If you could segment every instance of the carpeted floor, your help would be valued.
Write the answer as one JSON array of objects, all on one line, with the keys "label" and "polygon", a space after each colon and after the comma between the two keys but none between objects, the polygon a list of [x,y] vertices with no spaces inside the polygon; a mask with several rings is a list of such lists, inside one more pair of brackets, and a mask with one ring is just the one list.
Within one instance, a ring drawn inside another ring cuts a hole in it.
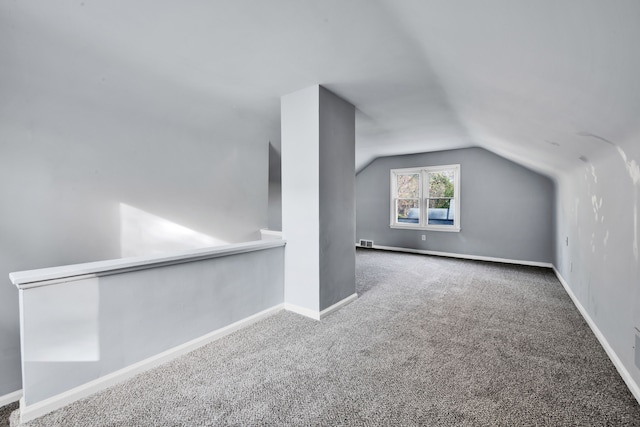
[{"label": "carpeted floor", "polygon": [[[357,251],[357,287],[360,298],[319,323],[285,311],[137,377],[29,423],[31,427],[48,426],[355,425],[425,425],[438,426],[591,425],[640,426],[640,408],[551,270],[545,269],[366,250]],[[11,418],[16,423],[17,410]]]},{"label": "carpeted floor", "polygon": [[13,403],[5,406],[0,407],[0,427],[9,427],[10,425],[9,419],[12,412],[18,409],[19,403],[18,405],[18,401]]}]

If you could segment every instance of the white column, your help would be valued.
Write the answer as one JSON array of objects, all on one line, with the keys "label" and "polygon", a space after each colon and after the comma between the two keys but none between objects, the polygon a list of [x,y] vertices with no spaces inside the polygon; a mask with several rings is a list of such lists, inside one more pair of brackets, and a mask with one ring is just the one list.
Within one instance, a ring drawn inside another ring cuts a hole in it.
[{"label": "white column", "polygon": [[321,313],[355,297],[355,107],[324,88],[316,85],[282,97],[282,224],[283,236],[287,241],[285,260],[285,303],[288,309],[318,319]]}]

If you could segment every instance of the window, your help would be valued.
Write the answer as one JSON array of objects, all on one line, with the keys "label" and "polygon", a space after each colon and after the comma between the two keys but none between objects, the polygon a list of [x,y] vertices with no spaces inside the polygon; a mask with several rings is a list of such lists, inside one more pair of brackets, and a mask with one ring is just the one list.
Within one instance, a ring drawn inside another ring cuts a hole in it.
[{"label": "window", "polygon": [[460,175],[460,165],[439,166],[391,170],[391,218],[390,227],[395,228],[448,231],[460,231],[460,202],[459,197]]}]

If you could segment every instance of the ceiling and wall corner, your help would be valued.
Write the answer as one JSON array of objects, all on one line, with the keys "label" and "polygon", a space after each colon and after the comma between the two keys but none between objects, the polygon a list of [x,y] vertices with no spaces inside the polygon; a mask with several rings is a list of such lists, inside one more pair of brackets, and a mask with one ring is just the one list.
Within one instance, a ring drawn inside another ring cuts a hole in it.
[{"label": "ceiling and wall corner", "polygon": [[[589,157],[602,148],[599,141],[584,135],[597,135],[610,140],[619,140],[639,129],[635,119],[640,108],[636,76],[640,74],[640,60],[633,49],[640,36],[640,5],[633,0],[617,2],[614,6],[598,0],[583,1],[516,3],[501,0],[486,2],[464,1],[355,1],[191,2],[187,5],[146,1],[131,2],[13,2],[3,5],[3,22],[10,28],[29,27],[34,30],[22,34],[9,32],[5,43],[25,44],[24,56],[55,62],[55,50],[38,50],[42,26],[60,35],[68,46],[75,45],[75,61],[55,67],[62,73],[69,65],[78,72],[87,66],[86,57],[95,53],[105,59],[101,69],[86,69],[113,81],[125,77],[122,73],[140,72],[193,92],[193,101],[201,97],[212,99],[220,107],[233,107],[251,121],[279,124],[279,96],[318,82],[357,106],[357,170],[376,157],[478,145],[550,175],[576,165],[581,154]],[[167,99],[149,100],[148,110],[167,115]],[[179,105],[194,115],[206,114],[196,103]]]}]

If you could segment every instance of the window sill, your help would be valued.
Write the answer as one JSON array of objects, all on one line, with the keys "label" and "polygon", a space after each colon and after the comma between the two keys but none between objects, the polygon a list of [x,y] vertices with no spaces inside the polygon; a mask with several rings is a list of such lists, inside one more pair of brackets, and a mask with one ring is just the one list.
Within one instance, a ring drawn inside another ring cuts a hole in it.
[{"label": "window sill", "polygon": [[434,225],[428,226],[406,225],[402,225],[392,224],[389,228],[396,229],[402,229],[424,231],[430,231],[453,232],[460,232],[462,229],[458,226],[442,226]]}]

